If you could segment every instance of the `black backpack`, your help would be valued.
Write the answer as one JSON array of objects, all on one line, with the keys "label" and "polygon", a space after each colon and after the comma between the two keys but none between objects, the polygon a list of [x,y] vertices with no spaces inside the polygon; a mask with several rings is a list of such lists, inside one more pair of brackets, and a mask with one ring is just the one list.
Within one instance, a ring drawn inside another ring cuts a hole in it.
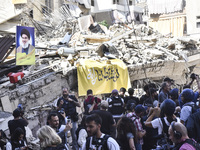
[{"label": "black backpack", "polygon": [[101,150],[109,150],[107,145],[107,141],[110,136],[106,134],[105,134],[103,138],[100,138],[96,139],[95,137],[91,138],[93,137],[88,137],[86,141],[86,150],[92,150],[94,149],[90,148],[90,142],[92,138],[93,140],[92,141],[92,145],[95,145],[98,150],[98,147],[102,145],[102,146]]},{"label": "black backpack", "polygon": [[162,148],[167,150],[168,149],[172,146],[170,145],[173,145],[172,141],[169,139],[169,136],[168,131],[169,127],[165,122],[164,118],[161,118],[162,123],[163,125],[163,129],[162,134],[161,134],[156,137],[157,141],[157,144],[161,146]]},{"label": "black backpack", "polygon": [[117,98],[113,97],[111,98],[112,100],[113,101],[109,102],[109,107],[110,105],[112,106],[108,108],[108,111],[111,112],[112,115],[121,115],[124,111],[123,103],[121,98],[119,97]]},{"label": "black backpack", "polygon": [[181,146],[185,143],[187,143],[193,146],[196,150],[200,150],[200,146],[199,143],[198,143],[191,139],[186,139],[186,140],[175,146],[172,150],[179,150]]}]

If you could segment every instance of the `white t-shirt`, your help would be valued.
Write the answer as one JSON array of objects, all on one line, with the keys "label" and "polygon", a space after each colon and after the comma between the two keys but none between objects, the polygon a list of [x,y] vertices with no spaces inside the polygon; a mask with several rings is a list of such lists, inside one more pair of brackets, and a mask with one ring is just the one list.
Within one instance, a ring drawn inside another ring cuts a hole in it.
[{"label": "white t-shirt", "polygon": [[[183,106],[181,110],[180,119],[184,121],[185,123],[186,121],[190,115],[191,113],[192,115],[192,107],[191,106],[187,106],[188,104],[190,105],[194,105],[194,102],[189,102],[183,105]],[[185,105],[186,105],[185,107],[184,105]]]},{"label": "white t-shirt", "polygon": [[79,136],[78,141],[79,146],[81,146],[81,148],[86,141],[86,139],[88,135],[86,130],[85,129],[81,129],[79,132]]},{"label": "white t-shirt", "polygon": [[[117,142],[111,137],[109,137],[107,141],[107,146],[109,150],[120,150],[120,148]],[[89,147],[93,149],[91,150],[97,150],[95,146],[96,145],[92,145],[92,138],[91,138]],[[86,141],[83,145],[82,150],[86,150]],[[101,150],[102,146],[99,146],[98,150]],[[102,139],[105,134],[102,134],[101,137]]]},{"label": "white t-shirt", "polygon": [[[152,121],[151,122],[153,128],[158,128],[158,134],[162,134],[163,126],[161,119],[162,118],[157,118]],[[167,117],[164,117],[164,120],[167,126],[170,126],[170,124],[167,120]],[[176,117],[178,123],[179,121],[180,123],[180,118]]]}]

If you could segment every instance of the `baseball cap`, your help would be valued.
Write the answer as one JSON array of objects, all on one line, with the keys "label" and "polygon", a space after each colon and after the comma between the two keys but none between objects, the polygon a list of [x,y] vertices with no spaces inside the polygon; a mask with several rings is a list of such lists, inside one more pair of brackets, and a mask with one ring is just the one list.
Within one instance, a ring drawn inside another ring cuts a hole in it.
[{"label": "baseball cap", "polygon": [[183,99],[190,100],[192,101],[194,97],[194,93],[193,90],[189,89],[184,89],[181,94],[182,98],[183,97],[185,98]]},{"label": "baseball cap", "polygon": [[118,94],[118,90],[117,89],[113,89],[115,90],[112,90],[112,94]]},{"label": "baseball cap", "polygon": [[135,112],[138,113],[145,112],[145,107],[143,105],[139,104],[135,107]]}]

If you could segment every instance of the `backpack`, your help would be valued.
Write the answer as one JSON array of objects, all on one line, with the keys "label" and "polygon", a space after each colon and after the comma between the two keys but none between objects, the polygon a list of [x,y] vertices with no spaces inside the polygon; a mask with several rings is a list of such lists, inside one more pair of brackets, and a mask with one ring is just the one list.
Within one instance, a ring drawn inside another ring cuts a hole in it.
[{"label": "backpack", "polygon": [[[108,111],[111,112],[112,115],[121,115],[124,111],[123,103],[121,98],[119,97],[117,98],[113,97],[111,98],[112,100],[113,101],[109,102],[109,106]],[[110,106],[111,104],[111,108]]]},{"label": "backpack", "polygon": [[103,138],[99,138],[97,139],[93,137],[94,138],[91,137],[88,137],[86,141],[86,150],[93,150],[90,148],[90,144],[91,138],[94,139],[92,141],[92,145],[95,145],[98,150],[98,147],[102,145],[102,146],[101,150],[109,150],[107,145],[107,141],[110,136],[106,134],[105,134]]},{"label": "backpack", "polygon": [[186,104],[182,107],[188,106],[192,107],[192,113],[191,114],[195,113],[199,111],[199,107],[195,104]]},{"label": "backpack", "polygon": [[157,144],[162,147],[162,149],[166,150],[170,148],[172,144],[173,145],[172,141],[169,139],[169,136],[168,131],[169,127],[165,122],[164,118],[161,118],[161,121],[163,125],[163,129],[162,134],[158,135],[157,140]]},{"label": "backpack", "polygon": [[175,146],[172,150],[179,150],[182,145],[186,143],[187,143],[193,146],[196,150],[200,150],[200,147],[199,143],[198,143],[191,139],[186,139],[186,140]]},{"label": "backpack", "polygon": [[85,115],[89,115],[89,110],[93,103],[92,102],[93,97],[90,97],[89,101],[88,102],[84,101],[84,108],[85,112],[84,113]]}]

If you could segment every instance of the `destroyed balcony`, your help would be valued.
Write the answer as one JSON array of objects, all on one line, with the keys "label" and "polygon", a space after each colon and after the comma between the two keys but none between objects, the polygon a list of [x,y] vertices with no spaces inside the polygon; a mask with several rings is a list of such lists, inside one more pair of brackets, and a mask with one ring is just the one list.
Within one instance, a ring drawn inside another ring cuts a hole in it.
[{"label": "destroyed balcony", "polygon": [[112,9],[114,10],[118,10],[123,11],[128,10],[127,5],[126,3],[116,3],[114,4],[113,2]]}]

